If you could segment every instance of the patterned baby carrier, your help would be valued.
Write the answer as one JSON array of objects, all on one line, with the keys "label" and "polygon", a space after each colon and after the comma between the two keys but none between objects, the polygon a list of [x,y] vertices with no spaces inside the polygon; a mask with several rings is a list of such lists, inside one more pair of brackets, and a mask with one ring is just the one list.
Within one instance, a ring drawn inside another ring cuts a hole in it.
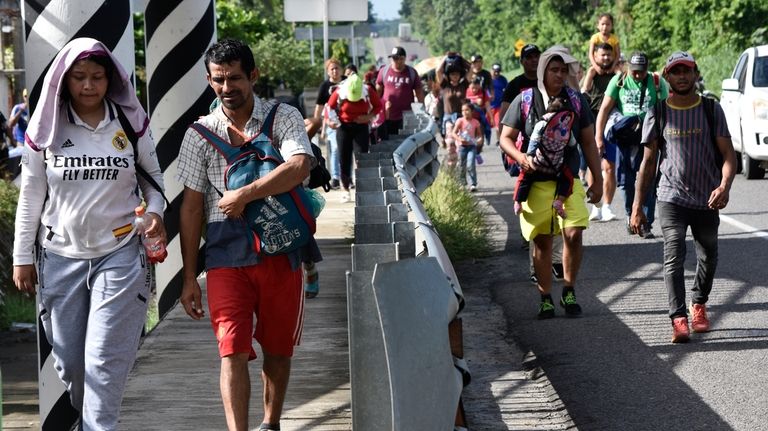
[{"label": "patterned baby carrier", "polygon": [[575,121],[576,117],[575,113],[569,109],[565,109],[546,115],[543,118],[546,124],[541,132],[540,136],[536,136],[538,143],[533,160],[533,163],[537,170],[546,174],[557,174],[562,168],[564,158],[565,150],[571,139],[571,129]]}]

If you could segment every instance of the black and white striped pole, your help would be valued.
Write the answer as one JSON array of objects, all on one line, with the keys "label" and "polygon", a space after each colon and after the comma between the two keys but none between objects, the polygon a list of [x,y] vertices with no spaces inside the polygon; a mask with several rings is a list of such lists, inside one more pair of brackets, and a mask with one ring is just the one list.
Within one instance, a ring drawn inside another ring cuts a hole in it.
[{"label": "black and white striped pole", "polygon": [[159,163],[164,173],[165,193],[171,203],[172,212],[166,210],[165,221],[168,238],[168,258],[156,268],[157,297],[160,316],[164,315],[178,299],[182,288],[182,264],[178,232],[180,227],[178,217],[183,188],[175,179],[178,152],[187,127],[201,116],[207,114],[215,95],[208,85],[205,75],[204,56],[206,50],[216,39],[215,7],[214,0],[148,0],[145,12],[146,62],[148,107],[150,118],[150,128],[156,144]]},{"label": "black and white striped pole", "polygon": [[[25,27],[25,56],[26,84],[30,91],[30,104],[33,110],[42,89],[44,76],[56,54],[66,43],[77,37],[90,37],[100,40],[115,54],[126,70],[134,71],[135,61],[133,31],[132,0],[69,0],[31,1],[25,0],[21,6]],[[70,404],[69,395],[54,368],[54,362],[44,329],[38,315],[39,389],[40,423],[42,430],[60,430],[69,429],[77,421],[78,413]]]}]

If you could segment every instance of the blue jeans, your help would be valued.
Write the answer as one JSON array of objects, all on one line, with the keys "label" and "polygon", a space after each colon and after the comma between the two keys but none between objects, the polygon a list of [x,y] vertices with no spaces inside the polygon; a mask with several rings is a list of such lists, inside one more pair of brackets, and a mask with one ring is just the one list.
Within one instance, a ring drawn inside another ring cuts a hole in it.
[{"label": "blue jeans", "polygon": [[[617,146],[621,154],[620,163],[621,167],[624,173],[624,181],[623,186],[625,202],[625,211],[628,218],[631,216],[633,203],[635,195],[635,184],[637,173],[643,158],[643,147],[637,146]],[[643,205],[643,211],[646,216],[649,228],[653,224],[656,202],[655,187],[649,187]]]},{"label": "blue jeans", "polygon": [[475,145],[459,145],[458,149],[459,155],[459,182],[463,185],[467,184],[466,176],[468,171],[470,179],[470,185],[477,186],[477,179],[475,163],[477,148]]},{"label": "blue jeans", "polygon": [[445,138],[450,131],[451,130],[446,130],[446,124],[449,123],[453,125],[454,124],[455,124],[460,114],[456,113],[451,113],[453,114],[444,114],[442,121],[441,130],[442,133]]},{"label": "blue jeans", "polygon": [[686,255],[686,232],[690,225],[696,252],[696,272],[694,280],[692,302],[698,304],[705,304],[711,291],[718,258],[718,244],[717,239],[719,223],[719,212],[712,210],[696,210],[665,202],[659,202],[660,218],[661,227],[664,240],[664,281],[668,291],[669,301],[669,316],[673,318],[687,315],[685,297],[684,263]]},{"label": "blue jeans", "polygon": [[332,179],[340,179],[340,154],[336,136],[337,130],[326,126],[326,142],[328,145],[328,151],[327,162],[329,165],[329,169]]}]

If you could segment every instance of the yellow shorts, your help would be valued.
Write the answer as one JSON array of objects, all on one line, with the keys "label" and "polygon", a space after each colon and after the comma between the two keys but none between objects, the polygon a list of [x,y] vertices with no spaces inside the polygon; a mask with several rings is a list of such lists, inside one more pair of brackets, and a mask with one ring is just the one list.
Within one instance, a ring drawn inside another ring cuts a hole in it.
[{"label": "yellow shorts", "polygon": [[582,228],[587,228],[589,224],[589,215],[586,204],[586,193],[580,181],[576,179],[573,185],[573,192],[564,203],[566,219],[559,217],[552,206],[555,196],[556,181],[539,181],[533,182],[527,201],[522,203],[522,212],[520,216],[520,223],[522,235],[529,241],[540,234],[551,235],[558,235],[563,228],[577,227]]}]

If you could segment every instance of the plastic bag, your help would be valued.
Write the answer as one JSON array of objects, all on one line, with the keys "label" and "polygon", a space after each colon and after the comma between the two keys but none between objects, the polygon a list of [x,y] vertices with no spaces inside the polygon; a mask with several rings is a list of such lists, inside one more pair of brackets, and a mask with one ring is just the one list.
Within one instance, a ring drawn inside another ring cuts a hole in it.
[{"label": "plastic bag", "polygon": [[325,198],[317,191],[313,189],[304,189],[309,199],[312,212],[314,217],[317,218],[320,214],[324,207],[326,202]]}]

